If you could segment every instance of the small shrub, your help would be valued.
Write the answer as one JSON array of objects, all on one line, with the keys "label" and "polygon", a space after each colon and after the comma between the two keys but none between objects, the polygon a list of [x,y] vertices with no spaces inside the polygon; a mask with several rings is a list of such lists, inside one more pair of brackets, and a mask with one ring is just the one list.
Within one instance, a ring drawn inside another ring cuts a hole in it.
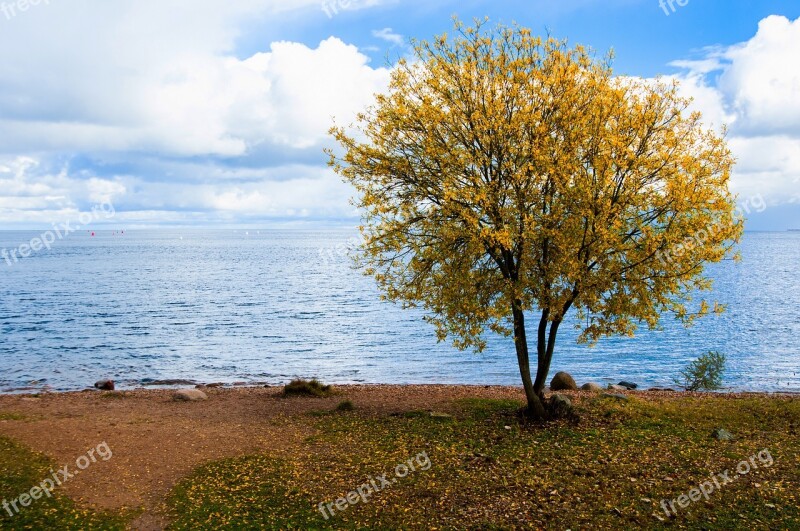
[{"label": "small shrub", "polygon": [[352,411],[356,408],[351,400],[346,400],[339,403],[336,408],[337,411]]},{"label": "small shrub", "polygon": [[332,392],[332,387],[329,385],[325,385],[314,379],[310,381],[298,379],[292,381],[284,387],[284,396],[300,396],[323,397],[329,396]]},{"label": "small shrub", "polygon": [[721,388],[723,375],[725,368],[726,356],[720,352],[710,351],[692,362],[681,373],[681,377],[674,380],[676,384],[684,387],[687,391],[710,390],[717,390]]}]

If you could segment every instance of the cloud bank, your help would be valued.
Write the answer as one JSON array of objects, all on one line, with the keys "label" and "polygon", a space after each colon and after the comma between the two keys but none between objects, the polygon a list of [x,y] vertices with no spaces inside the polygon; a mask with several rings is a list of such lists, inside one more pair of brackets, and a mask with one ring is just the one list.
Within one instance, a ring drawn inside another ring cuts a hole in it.
[{"label": "cloud bank", "polygon": [[701,59],[689,61],[677,61],[673,64],[683,70],[677,77],[682,83],[684,94],[695,98],[695,107],[702,111],[708,122],[716,125],[725,124],[729,126],[729,143],[738,160],[731,186],[742,196],[762,195],[772,206],[800,204],[800,60],[800,19],[793,21],[781,16],[771,16],[761,21],[756,35],[749,41],[731,46],[705,50]]},{"label": "cloud bank", "polygon": [[[323,219],[351,216],[346,187],[325,166],[322,151],[333,118],[346,124],[388,84],[389,70],[371,66],[367,56],[334,36],[312,47],[292,42],[273,42],[262,52],[240,59],[234,54],[238,28],[249,18],[280,15],[287,2],[239,1],[224,5],[205,0],[179,6],[150,1],[91,4],[84,2],[41,4],[4,22],[0,39],[0,170],[0,223],[42,222],[94,203],[97,197],[115,201],[118,211],[117,221],[186,223],[291,218]],[[319,9],[318,2],[292,2],[292,9]]]},{"label": "cloud bank", "polygon": [[[43,3],[8,17],[0,12],[0,191],[0,226],[48,224],[103,201],[113,201],[118,212],[114,222],[136,225],[169,224],[261,223],[267,221],[354,220],[349,188],[327,169],[322,149],[329,141],[326,133],[334,118],[341,124],[349,123],[389,83],[390,69],[372,64],[365,51],[334,36],[312,44],[265,41],[259,52],[237,56],[237,41],[254,20],[279,24],[283,17],[304,14],[325,17],[317,0],[236,0],[223,4],[210,0],[179,4],[151,0],[95,2],[74,0]],[[756,34],[746,42],[703,50],[699,57],[674,62],[685,94],[693,97],[710,125],[729,124],[730,144],[739,161],[733,180],[734,189],[744,197],[760,194],[773,206],[800,204],[800,61],[800,21],[774,16],[762,20]],[[388,27],[373,29],[373,37],[400,47],[406,39]],[[379,0],[352,2],[347,9],[366,9],[381,4]]]}]

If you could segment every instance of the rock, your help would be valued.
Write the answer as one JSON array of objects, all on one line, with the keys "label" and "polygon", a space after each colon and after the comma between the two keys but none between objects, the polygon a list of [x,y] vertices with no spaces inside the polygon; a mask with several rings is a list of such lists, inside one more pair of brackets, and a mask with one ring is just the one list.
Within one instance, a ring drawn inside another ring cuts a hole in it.
[{"label": "rock", "polygon": [[107,391],[115,391],[115,384],[113,380],[107,379],[102,380],[98,381],[93,385],[97,389]]},{"label": "rock", "polygon": [[549,407],[553,415],[557,417],[562,417],[568,415],[572,410],[572,404],[570,399],[566,396],[559,394],[555,394],[550,398]]},{"label": "rock", "polygon": [[199,390],[195,389],[186,389],[177,391],[173,395],[173,400],[180,401],[203,401],[208,399],[207,395],[203,392]]},{"label": "rock", "polygon": [[717,440],[724,441],[731,441],[735,439],[734,435],[728,431],[722,428],[717,428],[712,432],[711,437]]},{"label": "rock", "polygon": [[624,387],[630,390],[634,390],[638,388],[638,384],[633,383],[626,381],[620,381],[617,385]]},{"label": "rock", "polygon": [[571,375],[565,372],[557,372],[551,381],[550,385],[550,389],[554,391],[567,390],[578,390],[577,385]]},{"label": "rock", "polygon": [[630,390],[626,387],[616,384],[610,384],[607,386],[607,390],[620,391],[627,391]]},{"label": "rock", "polygon": [[603,390],[603,389],[600,385],[595,383],[589,382],[590,383],[585,383],[581,388],[581,390],[587,391],[598,392]]},{"label": "rock", "polygon": [[623,394],[607,393],[603,393],[601,396],[604,398],[611,398],[622,401],[628,401],[629,397]]},{"label": "rock", "polygon": [[554,404],[569,408],[573,407],[571,401],[567,396],[559,394],[553,394],[550,401]]}]

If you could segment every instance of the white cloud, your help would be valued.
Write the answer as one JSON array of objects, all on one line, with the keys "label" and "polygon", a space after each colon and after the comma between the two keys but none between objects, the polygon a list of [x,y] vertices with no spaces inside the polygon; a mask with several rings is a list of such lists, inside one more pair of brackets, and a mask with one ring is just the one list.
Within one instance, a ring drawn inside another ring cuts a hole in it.
[{"label": "white cloud", "polygon": [[674,76],[680,83],[679,92],[682,97],[693,99],[693,108],[698,109],[702,112],[704,123],[707,127],[718,130],[725,126],[732,127],[737,121],[738,116],[726,106],[717,88],[709,85],[704,76],[696,72],[692,71],[682,75]]},{"label": "white cloud", "polygon": [[[0,155],[0,222],[39,221],[104,197],[113,197],[138,212],[165,212],[172,209],[262,215],[350,214],[345,186],[325,168],[323,150],[333,118],[346,125],[388,84],[389,70],[370,66],[368,56],[334,36],[314,46],[290,42],[265,42],[261,52],[245,58],[234,55],[240,27],[259,19],[274,24],[290,11],[323,18],[319,0],[234,0],[223,4],[210,0],[176,3],[153,0],[94,2],[74,0],[39,5],[6,21],[0,13]],[[383,0],[351,1],[347,9],[362,9],[380,4]],[[75,157],[90,159],[93,163],[70,165]]]},{"label": "white cloud", "polygon": [[24,223],[47,224],[73,218],[80,212],[90,211],[93,206],[104,203],[112,203],[117,211],[113,223],[203,222],[261,220],[293,217],[311,219],[341,218],[354,214],[347,202],[352,190],[328,168],[317,166],[282,166],[268,169],[236,171],[227,179],[221,177],[223,170],[210,168],[208,172],[213,177],[200,182],[146,181],[136,175],[120,175],[108,180],[73,171],[66,165],[60,168],[47,168],[29,157],[19,157],[0,161],[0,223],[9,227]]},{"label": "white cloud", "polygon": [[[0,35],[0,134],[12,140],[0,148],[8,153],[32,151],[139,151],[181,156],[202,155],[238,156],[255,144],[271,141],[292,146],[308,146],[323,138],[333,113],[345,121],[368,102],[371,95],[387,85],[387,70],[370,68],[367,57],[335,38],[328,39],[313,49],[297,43],[273,43],[271,50],[241,61],[232,54],[238,27],[246,17],[265,16],[293,5],[293,9],[320,5],[310,0],[292,2],[238,0],[224,6],[209,0],[179,5],[147,0],[135,3],[111,2],[98,6],[75,0],[74,4],[44,4],[7,22],[11,30]],[[45,40],[38,40],[37,34],[49,34]],[[182,20],[190,15],[191,24]]]},{"label": "white cloud", "polygon": [[760,22],[757,35],[742,45],[732,47],[723,55],[730,63],[724,71],[719,81],[719,88],[731,108],[742,118],[737,126],[744,132],[755,132],[766,133],[786,132],[800,137],[800,38],[800,19],[793,22],[782,16],[770,16]]},{"label": "white cloud", "polygon": [[[372,66],[363,50],[332,37],[312,46],[295,42],[263,42],[258,52],[239,57],[236,47],[241,29],[254,23],[279,24],[288,17],[326,17],[319,0],[197,0],[182,3],[157,0],[71,1],[43,3],[8,19],[0,12],[0,185],[0,223],[51,221],[107,198],[124,207],[114,219],[144,221],[188,221],[277,216],[339,217],[353,214],[346,200],[351,191],[325,167],[321,150],[333,118],[345,125],[388,85],[389,69]],[[763,20],[754,38],[734,46],[710,48],[699,61],[677,61],[684,94],[692,95],[710,125],[730,124],[730,143],[739,160],[733,187],[742,194],[763,193],[774,203],[800,201],[800,40],[800,22],[776,16]],[[375,37],[400,46],[405,39],[389,27],[372,32]],[[348,0],[346,9],[363,9],[396,0]]]},{"label": "white cloud", "polygon": [[[367,57],[360,53],[356,47],[347,45],[340,40],[332,37],[320,44],[318,48],[312,50],[301,44],[284,42],[273,44],[271,53],[257,55],[247,61],[249,67],[263,75],[269,86],[268,94],[271,108],[263,112],[270,118],[270,130],[263,132],[270,135],[272,142],[302,148],[317,144],[326,138],[334,118],[340,123],[348,123],[354,119],[356,114],[371,102],[375,93],[387,89],[390,72],[384,68],[373,69],[369,66]],[[241,112],[246,113],[249,109],[243,108]]]},{"label": "white cloud", "polygon": [[92,205],[115,201],[126,193],[126,187],[118,180],[111,180],[77,174],[72,176],[67,165],[54,171],[41,165],[36,159],[22,156],[0,161],[0,222],[13,224],[29,220],[48,223],[57,221],[81,211],[89,210]]},{"label": "white cloud", "polygon": [[780,135],[751,137],[735,136],[730,139],[730,146],[739,160],[732,179],[732,187],[745,198],[760,195],[768,199],[771,205],[800,202],[800,138]]},{"label": "white cloud", "polygon": [[733,190],[745,197],[761,194],[772,204],[800,202],[800,60],[800,19],[793,21],[781,16],[770,16],[760,22],[757,34],[749,41],[724,48],[717,47],[708,49],[705,58],[697,61],[677,61],[672,64],[685,70],[676,77],[682,81],[681,89],[683,94],[694,98],[694,107],[702,112],[708,125],[719,126],[726,123],[729,127],[729,143],[738,161],[732,181]]},{"label": "white cloud", "polygon": [[398,46],[402,46],[405,41],[402,35],[395,33],[392,29],[387,27],[379,30],[373,30],[372,35],[377,38],[381,39]]}]

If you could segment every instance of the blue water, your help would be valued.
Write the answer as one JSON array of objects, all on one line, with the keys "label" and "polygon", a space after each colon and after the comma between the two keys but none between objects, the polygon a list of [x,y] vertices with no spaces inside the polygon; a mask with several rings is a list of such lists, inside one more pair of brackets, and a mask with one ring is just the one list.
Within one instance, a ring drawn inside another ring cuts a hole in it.
[{"label": "blue water", "polygon": [[[318,377],[330,383],[420,383],[519,384],[519,375],[511,339],[493,337],[483,355],[457,351],[446,343],[437,343],[433,328],[422,320],[423,314],[382,302],[372,280],[351,269],[346,250],[355,235],[348,231],[164,231],[76,233],[11,266],[0,260],[0,391],[8,392],[25,388],[83,389],[102,377],[113,377],[121,387],[137,387],[150,380],[181,379],[205,382],[281,384],[294,377]],[[715,298],[729,306],[724,316],[705,318],[689,331],[667,317],[663,332],[640,331],[636,338],[609,338],[593,348],[575,344],[576,331],[563,326],[552,369],[570,371],[580,383],[589,380],[601,383],[631,380],[645,386],[666,386],[691,359],[713,348],[729,355],[725,384],[736,390],[800,391],[800,233],[747,233],[742,244],[743,262],[726,261],[710,269],[716,281]],[[34,232],[0,232],[0,250],[16,248],[38,235]]]}]

